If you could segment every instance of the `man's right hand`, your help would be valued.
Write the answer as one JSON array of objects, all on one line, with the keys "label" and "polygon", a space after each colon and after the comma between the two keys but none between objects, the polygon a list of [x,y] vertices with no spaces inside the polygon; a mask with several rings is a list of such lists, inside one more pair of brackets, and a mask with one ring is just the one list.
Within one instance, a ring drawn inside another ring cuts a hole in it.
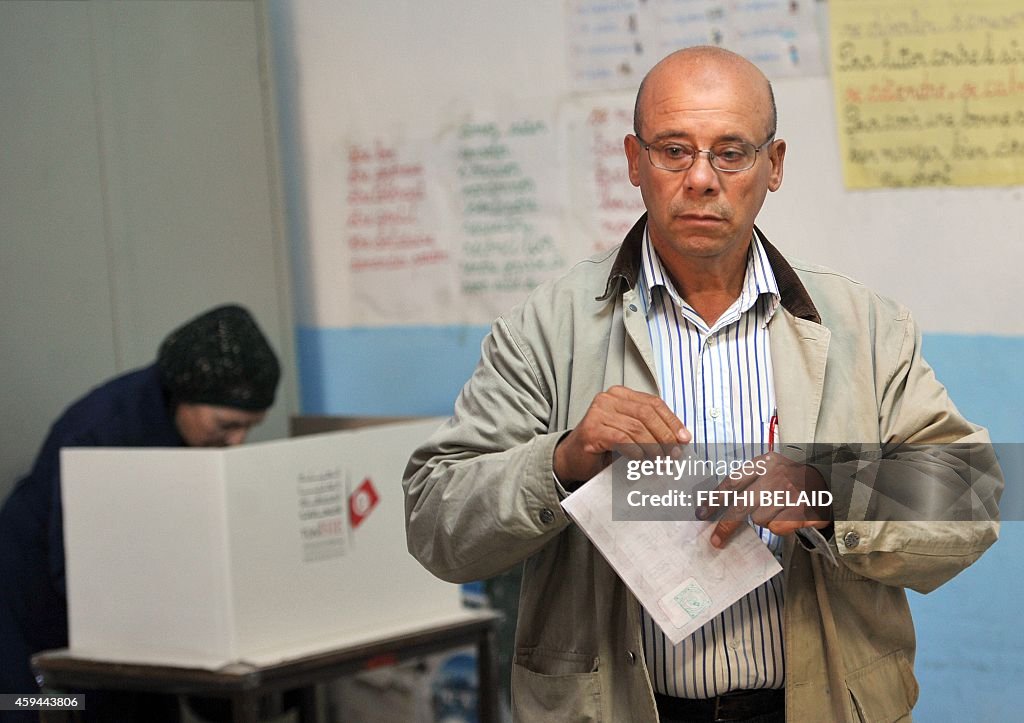
[{"label": "man's right hand", "polygon": [[612,462],[613,452],[619,452],[631,458],[639,458],[650,454],[652,445],[658,445],[666,456],[691,440],[691,434],[660,397],[616,385],[596,396],[579,424],[557,444],[553,461],[554,472],[563,485],[570,486],[588,480]]}]

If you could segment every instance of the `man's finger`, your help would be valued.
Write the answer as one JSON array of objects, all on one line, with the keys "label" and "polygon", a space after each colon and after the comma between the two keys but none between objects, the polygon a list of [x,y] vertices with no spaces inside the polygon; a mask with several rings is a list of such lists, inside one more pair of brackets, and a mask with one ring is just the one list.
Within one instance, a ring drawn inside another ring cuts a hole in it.
[{"label": "man's finger", "polygon": [[720,521],[716,526],[711,537],[711,544],[715,547],[719,549],[723,548],[726,543],[741,526],[747,524],[745,520],[741,519],[732,520],[732,519]]},{"label": "man's finger", "polygon": [[815,527],[822,528],[828,526],[829,520],[820,518],[829,516],[818,509],[809,507],[791,507],[783,509],[766,527],[773,533],[779,535],[786,535],[807,527]]},{"label": "man's finger", "polygon": [[680,420],[660,397],[630,389],[626,387],[618,386],[609,389],[608,394],[616,401],[615,410],[623,415],[640,421],[650,433],[655,443],[663,446],[688,443],[693,437]]}]

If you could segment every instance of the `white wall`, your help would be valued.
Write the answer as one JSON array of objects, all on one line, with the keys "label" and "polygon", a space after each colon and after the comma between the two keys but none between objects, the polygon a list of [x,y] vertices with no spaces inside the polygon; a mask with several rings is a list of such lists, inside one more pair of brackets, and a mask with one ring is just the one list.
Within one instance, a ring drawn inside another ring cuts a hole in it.
[{"label": "white wall", "polygon": [[262,7],[258,2],[233,1],[145,3],[93,0],[86,2],[0,2],[0,336],[0,495],[28,468],[51,422],[67,404],[110,376],[152,361],[161,338],[177,325],[213,304],[236,300],[252,310],[280,355],[285,376],[278,403],[254,439],[286,436],[288,414],[297,411],[288,261],[280,222],[274,124],[266,81]]},{"label": "white wall", "polygon": [[[345,208],[336,193],[346,141],[378,134],[418,137],[457,122],[466,109],[545,99],[554,107],[588,96],[573,93],[568,74],[566,19],[568,2],[510,3],[497,0],[436,0],[431,3],[306,0],[297,3],[270,0],[274,31],[283,34],[277,67],[287,67],[289,126],[297,152],[286,156],[288,182],[304,190],[296,199],[309,246],[341,243]],[[779,136],[789,142],[784,187],[768,198],[758,223],[783,252],[840,270],[909,306],[926,332],[1024,334],[1024,317],[1013,312],[1018,268],[1024,261],[1024,199],[1021,188],[932,188],[851,192],[843,188],[831,85],[828,76],[774,80],[779,110]],[[303,284],[304,301],[297,310],[300,323],[317,323],[310,306],[327,293],[314,279]],[[827,3],[819,3],[821,29],[827,28]],[[632,108],[633,90],[620,93],[622,105]]]}]

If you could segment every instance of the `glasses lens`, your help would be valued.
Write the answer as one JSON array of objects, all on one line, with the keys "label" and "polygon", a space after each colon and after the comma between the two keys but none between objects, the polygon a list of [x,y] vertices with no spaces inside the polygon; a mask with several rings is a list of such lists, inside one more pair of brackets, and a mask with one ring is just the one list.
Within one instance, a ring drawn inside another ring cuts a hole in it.
[{"label": "glasses lens", "polygon": [[691,147],[673,143],[663,143],[648,146],[649,155],[653,165],[666,170],[679,171],[689,168],[693,163],[696,151]]},{"label": "glasses lens", "polygon": [[749,169],[753,164],[757,151],[756,147],[747,143],[733,143],[716,146],[711,152],[711,160],[714,167],[724,171],[740,171]]}]

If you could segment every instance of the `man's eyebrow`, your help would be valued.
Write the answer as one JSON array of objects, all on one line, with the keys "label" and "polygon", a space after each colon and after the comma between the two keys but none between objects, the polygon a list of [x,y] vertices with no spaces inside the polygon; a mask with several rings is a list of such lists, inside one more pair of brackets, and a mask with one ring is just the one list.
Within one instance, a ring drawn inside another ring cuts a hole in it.
[{"label": "man's eyebrow", "polygon": [[671,130],[669,131],[664,131],[655,135],[650,142],[656,142],[666,140],[690,140],[691,136],[688,132]]},{"label": "man's eyebrow", "polygon": [[[667,140],[684,140],[692,145],[692,134],[684,131],[664,131],[654,136],[649,142],[654,143]],[[712,145],[734,142],[753,143],[742,135],[733,133],[720,136],[714,139]]]}]

